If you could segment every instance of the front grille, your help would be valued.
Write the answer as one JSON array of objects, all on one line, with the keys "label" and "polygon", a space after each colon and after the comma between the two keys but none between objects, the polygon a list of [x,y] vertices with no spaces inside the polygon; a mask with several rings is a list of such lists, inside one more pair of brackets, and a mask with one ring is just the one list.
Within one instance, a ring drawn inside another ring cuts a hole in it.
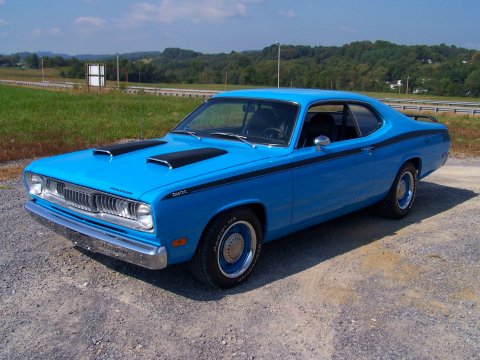
[{"label": "front grille", "polygon": [[64,193],[63,191],[64,198],[67,204],[85,211],[96,212],[97,207],[95,205],[94,200],[94,196],[91,194],[79,191],[64,187]]},{"label": "front grille", "polygon": [[132,220],[137,220],[137,209],[138,203],[133,201],[128,200],[95,191],[95,190],[47,178],[46,183],[46,188],[49,195],[64,201],[68,206],[92,213],[103,213],[113,215]]}]

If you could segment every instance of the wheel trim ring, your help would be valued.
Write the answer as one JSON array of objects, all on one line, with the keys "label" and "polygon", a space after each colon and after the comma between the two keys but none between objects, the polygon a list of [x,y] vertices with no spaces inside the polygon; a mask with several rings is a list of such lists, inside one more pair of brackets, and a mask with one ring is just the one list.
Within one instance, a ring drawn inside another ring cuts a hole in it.
[{"label": "wheel trim ring", "polygon": [[414,176],[410,171],[406,171],[401,177],[398,183],[397,188],[397,204],[400,209],[403,210],[407,208],[410,205],[413,198],[414,190]]},{"label": "wheel trim ring", "polygon": [[[243,274],[249,267],[253,261],[257,243],[257,239],[255,230],[251,224],[245,221],[237,221],[229,226],[220,240],[219,245],[217,248],[217,261],[220,272],[225,276],[229,278],[235,278]],[[231,238],[233,234],[238,234],[243,238],[244,244],[242,253],[238,259],[232,263],[229,263],[224,256],[226,241]]]}]

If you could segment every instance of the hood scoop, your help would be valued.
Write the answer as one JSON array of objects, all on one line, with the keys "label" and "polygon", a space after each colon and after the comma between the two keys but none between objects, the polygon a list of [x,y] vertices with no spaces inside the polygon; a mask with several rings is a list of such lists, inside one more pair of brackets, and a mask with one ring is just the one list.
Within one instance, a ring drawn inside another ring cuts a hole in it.
[{"label": "hood scoop", "polygon": [[147,140],[143,141],[139,141],[120,144],[116,144],[100,148],[94,149],[93,152],[94,155],[99,155],[116,156],[135,151],[155,146],[165,144],[167,143],[165,141],[155,140]]},{"label": "hood scoop", "polygon": [[228,152],[222,149],[212,148],[200,148],[202,149],[187,150],[154,156],[147,159],[147,163],[154,163],[164,165],[172,169],[173,169],[198,162],[226,154]]}]

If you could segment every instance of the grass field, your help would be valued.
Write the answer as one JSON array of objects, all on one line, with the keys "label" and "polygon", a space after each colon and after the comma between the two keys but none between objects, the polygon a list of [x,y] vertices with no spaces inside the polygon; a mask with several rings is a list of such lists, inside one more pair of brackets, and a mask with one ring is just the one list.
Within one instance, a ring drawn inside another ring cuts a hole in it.
[{"label": "grass field", "polygon": [[[48,91],[0,85],[0,161],[26,159],[107,144],[123,139],[132,139],[158,137],[170,130],[176,123],[204,100],[194,98],[163,97],[140,95],[131,95],[114,92],[100,94],[77,91],[67,92]],[[438,117],[440,121],[448,125],[452,139],[452,152],[457,155],[480,155],[480,117],[443,115]]]},{"label": "grass field", "polygon": [[113,92],[100,94],[77,92],[57,92],[0,85],[0,161],[30,158],[106,144],[122,139],[159,137],[169,130],[181,119],[204,100],[189,98],[159,97],[125,94]]},{"label": "grass field", "polygon": [[0,79],[10,80],[27,81],[41,81],[45,78],[45,81],[71,81],[80,82],[79,79],[72,80],[63,78],[59,75],[62,70],[67,71],[69,67],[61,68],[44,68],[44,72],[42,77],[42,69],[23,69],[7,67],[0,67]]}]

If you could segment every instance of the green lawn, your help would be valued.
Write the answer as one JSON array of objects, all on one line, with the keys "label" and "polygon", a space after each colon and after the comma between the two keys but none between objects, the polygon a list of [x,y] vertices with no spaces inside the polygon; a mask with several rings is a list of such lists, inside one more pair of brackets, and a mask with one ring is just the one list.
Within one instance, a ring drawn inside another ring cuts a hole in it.
[{"label": "green lawn", "polygon": [[114,92],[100,94],[94,93],[49,91],[0,85],[0,161],[35,157],[106,144],[122,139],[159,137],[163,135],[204,100],[194,98],[159,97],[140,95],[130,95]]}]

